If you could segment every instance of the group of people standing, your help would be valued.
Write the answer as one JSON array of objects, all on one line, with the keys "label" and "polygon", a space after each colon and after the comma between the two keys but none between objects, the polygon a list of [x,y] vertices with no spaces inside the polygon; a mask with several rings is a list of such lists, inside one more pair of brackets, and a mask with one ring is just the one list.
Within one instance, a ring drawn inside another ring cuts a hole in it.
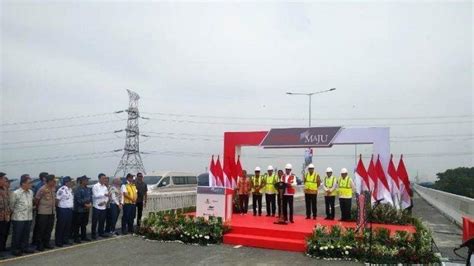
[{"label": "group of people standing", "polygon": [[[143,210],[147,201],[147,186],[143,181],[143,175],[138,172],[136,180],[132,174],[127,174],[125,183],[119,178],[114,178],[111,183],[108,177],[101,172],[98,176],[98,183],[94,184],[92,188],[88,187],[90,177],[83,175],[74,181],[68,176],[62,178],[62,185],[58,188],[57,179],[54,175],[43,172],[39,174],[40,182],[32,188],[32,178],[27,174],[22,175],[20,179],[20,187],[14,191],[9,191],[9,180],[5,173],[0,172],[0,252],[6,250],[6,244],[11,224],[12,230],[12,238],[11,251],[13,255],[20,256],[25,253],[31,253],[36,252],[29,246],[30,232],[34,220],[32,244],[38,252],[54,248],[51,244],[51,236],[54,228],[55,230],[54,240],[57,247],[71,244],[71,240],[77,243],[94,240],[99,237],[106,238],[114,235],[134,233],[134,221],[137,217],[137,226],[139,226]],[[120,212],[122,212],[122,219],[121,232],[115,229]],[[92,216],[91,233],[91,238],[87,238],[87,226],[91,215]]]},{"label": "group of people standing", "polygon": [[[252,196],[253,216],[261,216],[262,212],[262,202],[263,194],[265,194],[266,210],[266,216],[276,216],[276,206],[278,206],[278,216],[283,215],[284,222],[294,223],[293,216],[293,202],[297,184],[296,176],[292,172],[292,165],[287,163],[284,170],[279,170],[275,175],[273,166],[268,166],[267,173],[262,176],[260,167],[256,167],[253,176],[248,178],[245,169],[237,183],[237,191],[241,215],[247,214],[250,193]],[[326,170],[326,174],[323,179],[316,171],[313,164],[309,164],[303,179],[306,213],[306,219],[316,219],[317,215],[317,200],[318,192],[323,188],[326,210],[326,220],[335,220],[335,200],[338,195],[341,212],[341,221],[349,221],[351,218],[351,210],[353,193],[355,188],[353,181],[349,176],[346,168],[342,168],[340,173],[341,175],[338,179],[333,175],[333,171],[329,166]],[[278,183],[285,183],[281,199],[278,191]]]}]

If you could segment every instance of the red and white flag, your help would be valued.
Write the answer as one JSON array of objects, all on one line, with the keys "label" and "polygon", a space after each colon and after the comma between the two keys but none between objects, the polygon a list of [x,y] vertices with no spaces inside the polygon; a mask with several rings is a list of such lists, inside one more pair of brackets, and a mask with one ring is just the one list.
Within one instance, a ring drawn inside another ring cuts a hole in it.
[{"label": "red and white flag", "polygon": [[391,186],[391,191],[393,202],[395,207],[398,208],[400,207],[400,190],[398,174],[397,175],[396,169],[393,163],[393,155],[392,153],[389,163],[387,171],[388,175],[389,183]]},{"label": "red and white flag", "polygon": [[397,173],[399,178],[401,182],[400,190],[401,194],[401,205],[402,209],[408,208],[411,204],[411,198],[412,192],[411,188],[408,174],[405,167],[403,159],[403,155],[401,155],[399,163],[397,169]]},{"label": "red and white flag", "polygon": [[232,188],[235,189],[237,185],[237,181],[238,175],[237,170],[237,166],[235,162],[235,160],[228,160],[230,161],[230,165],[232,174]]},{"label": "red and white flag", "polygon": [[381,202],[387,203],[391,203],[389,204],[393,205],[393,202],[390,189],[390,186],[388,182],[383,168],[380,160],[380,156],[378,156],[375,168],[377,174],[378,180],[378,185],[377,183],[378,189],[378,195],[377,193],[378,200],[383,199],[383,201]]},{"label": "red and white flag", "polygon": [[375,169],[375,166],[374,157],[372,154],[368,169],[369,182],[369,186],[372,192],[372,198],[371,202],[373,203],[378,200],[378,180],[377,173]]},{"label": "red and white flag", "polygon": [[209,168],[209,186],[212,187],[218,186],[217,185],[217,179],[215,173],[215,169],[216,165],[214,159],[214,155],[212,155],[212,156]]},{"label": "red and white flag", "polygon": [[231,168],[230,158],[228,157],[227,156],[224,160],[224,171],[223,169],[224,177],[224,186],[227,188],[232,188],[232,178],[233,174]]},{"label": "red and white flag", "polygon": [[225,186],[224,179],[224,173],[220,162],[219,155],[217,158],[215,170],[215,173],[217,181],[217,186],[221,187],[224,186]]},{"label": "red and white flag", "polygon": [[360,155],[359,159],[355,173],[355,177],[359,185],[357,187],[357,193],[360,194],[362,190],[363,191],[370,191],[369,177],[365,167],[362,160],[362,155]]},{"label": "red and white flag", "polygon": [[242,176],[243,174],[242,164],[241,166],[240,157],[239,155],[237,160],[236,167],[236,181],[237,183]]}]

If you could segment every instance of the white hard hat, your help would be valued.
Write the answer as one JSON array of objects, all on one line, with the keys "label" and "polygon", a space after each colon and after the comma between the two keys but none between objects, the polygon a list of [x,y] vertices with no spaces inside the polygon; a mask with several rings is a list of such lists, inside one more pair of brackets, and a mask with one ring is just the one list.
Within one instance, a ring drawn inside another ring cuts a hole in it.
[{"label": "white hard hat", "polygon": [[257,166],[255,169],[255,171],[261,171],[260,167]]},{"label": "white hard hat", "polygon": [[346,168],[342,168],[341,170],[341,174],[347,174],[348,172]]},{"label": "white hard hat", "polygon": [[314,169],[315,168],[313,164],[309,164],[308,167],[308,169],[313,168]]},{"label": "white hard hat", "polygon": [[285,169],[292,169],[292,165],[288,163],[287,165],[286,163]]},{"label": "white hard hat", "polygon": [[269,171],[273,171],[274,169],[272,165],[269,165],[267,169]]},{"label": "white hard hat", "polygon": [[329,166],[326,170],[326,172],[333,172],[332,168],[330,167]]}]

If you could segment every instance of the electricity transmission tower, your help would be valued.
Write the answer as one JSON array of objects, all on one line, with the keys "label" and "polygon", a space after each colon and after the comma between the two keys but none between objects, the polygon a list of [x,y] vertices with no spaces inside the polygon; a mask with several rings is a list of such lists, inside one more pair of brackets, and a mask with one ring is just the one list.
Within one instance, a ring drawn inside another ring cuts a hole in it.
[{"label": "electricity transmission tower", "polygon": [[138,101],[140,98],[138,94],[132,91],[127,89],[129,97],[129,107],[126,111],[128,114],[127,127],[125,131],[126,133],[126,138],[124,150],[124,153],[115,172],[114,176],[118,176],[116,175],[121,172],[123,177],[128,173],[135,173],[140,172],[145,173],[145,169],[142,161],[139,149],[139,119],[140,117],[138,107]]}]

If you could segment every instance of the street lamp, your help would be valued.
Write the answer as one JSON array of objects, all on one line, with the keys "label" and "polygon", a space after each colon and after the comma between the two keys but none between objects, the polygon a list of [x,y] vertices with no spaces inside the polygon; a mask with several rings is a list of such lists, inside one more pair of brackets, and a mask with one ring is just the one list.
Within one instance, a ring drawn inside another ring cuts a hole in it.
[{"label": "street lamp", "polygon": [[[287,95],[301,95],[308,96],[309,100],[309,126],[307,127],[311,127],[311,100],[313,95],[318,94],[324,93],[336,90],[336,88],[332,88],[330,89],[319,91],[309,93],[293,92],[286,92]],[[303,177],[304,175],[304,171],[306,164],[306,159],[305,162],[303,163],[302,172]],[[309,147],[308,149],[310,149]]]},{"label": "street lamp", "polygon": [[287,95],[303,95],[308,96],[309,100],[309,127],[311,127],[311,100],[313,95],[318,94],[324,93],[336,90],[336,88],[332,88],[330,89],[325,90],[309,93],[291,92],[286,92]]}]

